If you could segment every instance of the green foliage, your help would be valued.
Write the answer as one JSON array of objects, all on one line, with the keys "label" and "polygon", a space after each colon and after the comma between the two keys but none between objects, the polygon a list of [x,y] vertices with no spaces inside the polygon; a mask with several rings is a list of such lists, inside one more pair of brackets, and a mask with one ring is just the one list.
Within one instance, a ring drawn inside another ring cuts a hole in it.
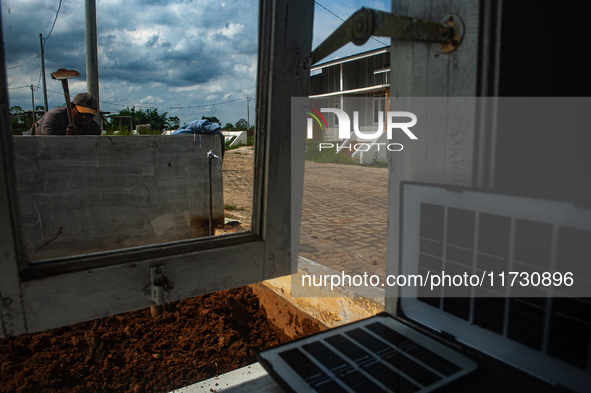
[{"label": "green foliage", "polygon": [[237,138],[235,137],[225,141],[225,151],[239,148],[241,146],[230,146],[232,142]]},{"label": "green foliage", "polygon": [[[32,119],[31,110],[25,111],[21,106],[12,106],[10,109],[11,119],[11,123],[12,133],[15,135],[22,135],[22,132],[31,129],[33,120]],[[43,115],[44,111],[44,106],[35,106],[36,118],[35,122]]]},{"label": "green foliage", "polygon": [[179,128],[180,126],[180,120],[177,116],[173,116],[168,118],[168,129],[173,130],[175,130]]},{"label": "green foliage", "polygon": [[381,161],[374,159],[372,163],[370,164],[361,164],[364,166],[376,168],[388,168],[388,163],[383,161]]},{"label": "green foliage", "polygon": [[248,123],[245,119],[241,119],[237,121],[234,127],[235,130],[246,131],[248,128]]},{"label": "green foliage", "polygon": [[27,131],[27,121],[24,110],[19,106],[14,106],[10,108],[11,120],[12,131],[14,135],[21,135],[23,131]]},{"label": "green foliage", "polygon": [[341,153],[336,154],[336,148],[319,150],[320,142],[317,142],[309,140],[306,144],[305,159],[311,161],[319,163],[334,163],[347,164],[358,165],[359,162]]},{"label": "green foliage", "polygon": [[[178,128],[180,120],[177,116],[167,118],[167,111],[159,115],[157,107],[154,109],[138,110],[134,107],[130,108],[128,107],[122,110],[118,113],[111,115],[111,117],[122,116],[131,116],[133,127],[134,127],[140,124],[151,124],[152,134],[159,134],[164,130],[169,128],[170,126]],[[111,119],[106,128],[110,131],[114,131],[117,127],[117,119]],[[125,132],[130,133],[128,120],[123,120],[123,130],[119,130],[121,135],[125,135]]]},{"label": "green foliage", "polygon": [[232,123],[228,123],[222,128],[225,130],[230,131],[234,130],[234,125]]},{"label": "green foliage", "polygon": [[221,126],[221,121],[216,117],[214,116],[210,117],[202,116],[202,120],[207,120],[213,123],[219,123]]}]

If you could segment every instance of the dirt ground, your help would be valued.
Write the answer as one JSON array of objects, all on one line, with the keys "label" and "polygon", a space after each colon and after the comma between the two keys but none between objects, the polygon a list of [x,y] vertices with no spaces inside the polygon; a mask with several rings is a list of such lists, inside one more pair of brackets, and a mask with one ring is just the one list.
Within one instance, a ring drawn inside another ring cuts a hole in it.
[{"label": "dirt ground", "polygon": [[[289,340],[284,330],[274,325],[251,287],[243,287],[167,304],[164,314],[152,318],[149,308],[34,334],[0,338],[0,392],[167,392],[254,363],[256,352]],[[292,321],[298,336],[311,334],[322,328],[310,320],[296,317]]]}]

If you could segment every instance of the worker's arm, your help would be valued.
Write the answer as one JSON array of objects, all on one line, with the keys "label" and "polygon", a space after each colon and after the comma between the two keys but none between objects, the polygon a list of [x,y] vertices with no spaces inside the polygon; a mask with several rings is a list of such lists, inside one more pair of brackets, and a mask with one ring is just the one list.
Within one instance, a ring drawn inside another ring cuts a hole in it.
[{"label": "worker's arm", "polygon": [[78,127],[74,126],[75,125],[68,124],[67,128],[66,129],[66,135],[78,135]]},{"label": "worker's arm", "polygon": [[[40,129],[37,129],[37,133],[41,135],[66,135],[69,127],[68,120],[60,118],[59,114],[49,112],[44,115],[44,117],[42,120]],[[77,132],[77,129],[70,129],[69,132]]]}]

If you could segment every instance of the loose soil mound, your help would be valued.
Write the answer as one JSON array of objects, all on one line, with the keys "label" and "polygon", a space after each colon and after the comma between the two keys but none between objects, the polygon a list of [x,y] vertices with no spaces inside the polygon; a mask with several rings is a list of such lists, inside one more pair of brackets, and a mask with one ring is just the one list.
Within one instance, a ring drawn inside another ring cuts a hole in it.
[{"label": "loose soil mound", "polygon": [[[271,323],[250,287],[243,287],[167,304],[164,314],[152,318],[150,308],[30,335],[11,336],[0,339],[0,392],[167,392],[253,363],[255,352],[289,340],[285,333]],[[308,323],[305,335],[320,329],[313,324]]]}]

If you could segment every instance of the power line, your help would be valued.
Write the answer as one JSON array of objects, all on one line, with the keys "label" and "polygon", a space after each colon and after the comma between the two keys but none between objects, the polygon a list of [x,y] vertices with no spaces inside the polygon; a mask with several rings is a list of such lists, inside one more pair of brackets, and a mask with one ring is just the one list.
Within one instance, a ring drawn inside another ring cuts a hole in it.
[{"label": "power line", "polygon": [[44,47],[47,41],[51,35],[56,24],[59,15],[60,9],[61,11],[62,0],[60,0],[52,25],[47,37],[43,38],[40,33],[41,53],[42,68],[39,73],[39,78],[36,89],[37,91],[40,87],[42,79],[44,83],[44,92],[45,110],[47,110],[47,90],[45,84],[44,65],[43,67],[44,62],[43,55],[44,51]]},{"label": "power line", "polygon": [[[247,97],[243,97],[233,100],[227,101],[210,104],[197,105],[191,106],[180,106],[164,107],[160,109],[170,110],[171,109],[188,109],[208,107],[222,105],[240,101],[248,99]],[[127,105],[114,103],[106,101],[101,101],[101,104],[105,104],[110,105],[124,107],[132,107],[142,109],[147,109],[158,108],[155,106],[149,106]],[[253,99],[250,96],[249,99]]]},{"label": "power line", "polygon": [[55,25],[61,8],[62,2],[62,0],[60,0],[59,4],[54,20],[50,31],[46,38],[45,37],[44,41],[48,41],[47,40],[51,35]]},{"label": "power line", "polygon": [[25,85],[27,86],[20,86],[16,87],[8,88],[8,90],[14,90],[24,88],[29,88],[30,90],[30,85]]},{"label": "power line", "polygon": [[327,11],[331,14],[339,19],[344,22],[345,20],[327,8],[321,4],[316,1],[315,0],[315,4],[316,4]]},{"label": "power line", "polygon": [[[319,6],[331,14],[336,17],[340,20],[344,22],[345,22],[345,20],[326,7],[321,4],[317,1],[315,1],[315,4]],[[373,37],[369,37],[383,45],[389,45],[379,40],[372,36]]]},{"label": "power line", "polygon": [[202,105],[193,106],[181,107],[174,107],[164,108],[167,109],[187,109],[205,107],[221,105],[240,101],[248,99],[246,98],[248,97],[243,97],[237,99],[218,103]]}]

